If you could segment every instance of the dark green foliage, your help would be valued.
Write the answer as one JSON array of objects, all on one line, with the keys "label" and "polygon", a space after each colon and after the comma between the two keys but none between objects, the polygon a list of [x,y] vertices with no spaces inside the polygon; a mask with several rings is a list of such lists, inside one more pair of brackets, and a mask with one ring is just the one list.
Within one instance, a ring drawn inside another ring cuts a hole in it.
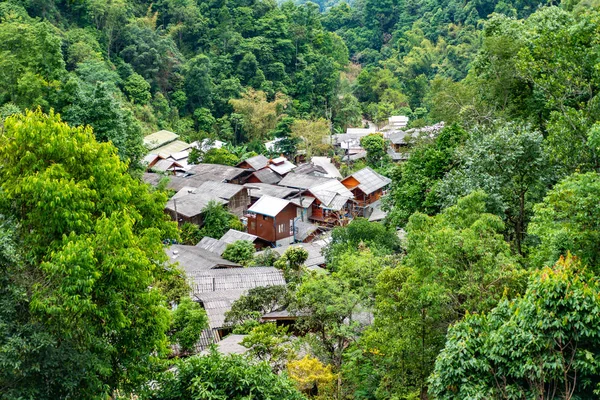
[{"label": "dark green foliage", "polygon": [[176,371],[168,371],[161,374],[157,380],[156,389],[143,397],[143,398],[161,400],[190,400],[204,398],[223,400],[242,400],[250,398],[261,400],[277,399],[286,400],[301,400],[305,397],[298,392],[291,380],[285,375],[275,375],[267,363],[253,363],[238,355],[223,356],[214,349],[209,355],[192,357],[178,363]]},{"label": "dark green foliage", "polygon": [[400,249],[400,241],[394,229],[389,229],[378,223],[370,222],[366,219],[362,218],[357,218],[345,227],[337,227],[332,232],[332,238],[329,246],[325,249],[324,254],[330,267],[335,269],[335,260],[342,254],[349,250],[356,250],[361,246],[367,246],[376,253],[389,254]]},{"label": "dark green foliage", "polygon": [[552,266],[561,256],[565,256],[569,251],[574,255],[580,258],[584,265],[596,272],[600,261],[600,227],[598,223],[600,219],[598,206],[600,202],[600,176],[596,173],[576,174],[564,179],[549,192],[542,202],[534,206],[534,214],[528,231],[539,239],[539,245],[533,249],[531,260],[534,267]]},{"label": "dark green foliage", "polygon": [[387,144],[385,140],[381,134],[372,134],[361,138],[360,143],[363,148],[367,151],[367,163],[371,166],[376,168],[381,167],[383,163],[386,156]]},{"label": "dark green foliage", "polygon": [[531,277],[526,295],[513,301],[504,300],[490,313],[467,315],[463,321],[450,328],[445,347],[436,360],[435,370],[430,380],[430,389],[435,398],[443,399],[486,398],[506,398],[510,399],[539,398],[551,392],[553,398],[595,398],[600,376],[598,372],[598,355],[600,351],[600,341],[597,334],[600,321],[600,284],[597,277],[584,270],[577,260],[569,256],[560,260],[554,268],[544,268]]},{"label": "dark green foliage", "polygon": [[230,229],[239,229],[241,224],[241,223],[237,217],[229,212],[222,204],[215,201],[210,201],[206,207],[202,211],[203,221],[204,223],[200,231],[200,236],[203,237],[207,236],[215,239],[219,239]]},{"label": "dark green foliage", "polygon": [[467,132],[455,124],[443,129],[434,142],[424,141],[420,143],[411,151],[410,158],[404,163],[394,169],[391,176],[393,181],[391,195],[388,199],[391,210],[387,221],[393,226],[403,226],[407,223],[410,216],[416,211],[432,215],[440,210],[438,195],[436,187],[444,176],[454,165],[454,155],[456,148],[462,145],[467,137]]}]

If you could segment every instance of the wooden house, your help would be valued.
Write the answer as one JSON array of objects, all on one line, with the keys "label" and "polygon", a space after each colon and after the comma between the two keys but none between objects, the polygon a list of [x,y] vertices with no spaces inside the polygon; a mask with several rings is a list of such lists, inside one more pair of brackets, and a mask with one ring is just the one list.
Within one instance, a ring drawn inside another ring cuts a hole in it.
[{"label": "wooden house", "polygon": [[363,209],[369,205],[379,200],[384,194],[391,181],[390,179],[376,172],[369,167],[367,167],[358,171],[340,182],[354,194],[354,204],[358,207]]},{"label": "wooden house", "polygon": [[258,156],[251,157],[241,162],[236,165],[237,168],[246,169],[257,171],[267,167],[269,163],[269,159],[263,155],[256,155]]},{"label": "wooden house", "polygon": [[294,230],[294,221],[297,216],[297,205],[290,201],[270,196],[262,196],[248,211],[248,233],[254,235],[263,240],[271,244],[281,245],[293,242]]}]

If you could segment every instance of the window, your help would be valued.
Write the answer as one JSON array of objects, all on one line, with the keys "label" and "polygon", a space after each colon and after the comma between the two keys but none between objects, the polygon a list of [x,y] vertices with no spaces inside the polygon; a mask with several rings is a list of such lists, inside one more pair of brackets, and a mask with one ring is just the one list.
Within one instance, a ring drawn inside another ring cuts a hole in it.
[{"label": "window", "polygon": [[285,232],[285,224],[279,224],[278,227],[278,233],[281,234]]}]

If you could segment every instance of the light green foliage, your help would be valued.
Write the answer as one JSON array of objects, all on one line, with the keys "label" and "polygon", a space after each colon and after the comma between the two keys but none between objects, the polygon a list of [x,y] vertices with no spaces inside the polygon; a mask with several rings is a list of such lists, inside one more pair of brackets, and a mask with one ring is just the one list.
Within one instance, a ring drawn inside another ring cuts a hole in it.
[{"label": "light green foliage", "polygon": [[430,392],[438,399],[497,398],[517,399],[546,397],[551,393],[553,398],[593,398],[597,383],[600,378],[598,355],[600,351],[600,342],[598,338],[598,327],[600,323],[600,284],[597,278],[584,269],[578,261],[569,255],[565,258],[561,258],[554,268],[543,268],[530,278],[527,290],[523,297],[513,301],[503,300],[493,311],[479,315],[467,315],[464,320],[450,328],[445,347],[436,360],[435,369],[430,380]]},{"label": "light green foliage", "polygon": [[188,400],[203,399],[226,400],[244,400],[249,398],[265,400],[270,399],[293,400],[301,400],[305,398],[296,389],[293,383],[285,374],[279,375],[274,374],[267,363],[254,363],[238,355],[223,356],[214,349],[209,355],[191,357],[178,363],[176,371],[166,371],[159,376],[154,390],[144,395],[144,399],[165,400]]},{"label": "light green foliage", "polygon": [[278,373],[284,370],[288,361],[293,359],[296,355],[291,342],[291,337],[288,333],[288,329],[284,326],[278,327],[276,323],[263,323],[254,328],[242,341],[241,344],[248,349],[247,355],[260,361],[267,362],[271,367],[274,373]]},{"label": "light green foliage", "polygon": [[103,214],[107,216],[126,210],[135,234],[146,232],[159,238],[175,237],[174,224],[168,221],[163,211],[163,205],[166,201],[166,195],[158,191],[149,192],[148,187],[127,174],[127,166],[118,160],[115,147],[108,144],[100,144],[95,141],[91,129],[72,128],[60,120],[59,116],[52,114],[46,115],[38,111],[7,118],[0,140],[0,162],[7,167],[0,171],[3,193],[6,200],[3,204],[7,211],[14,214],[27,228],[27,242],[31,251],[38,255],[62,241],[64,233],[85,234],[93,232],[98,218]]},{"label": "light green foliage", "polygon": [[145,380],[152,359],[166,352],[166,333],[169,321],[165,298],[158,288],[178,278],[173,272],[162,268],[165,257],[161,239],[175,236],[175,226],[165,218],[163,210],[166,199],[162,192],[149,192],[148,187],[127,174],[127,165],[121,163],[113,146],[96,142],[90,129],[68,127],[56,114],[45,115],[38,111],[8,118],[0,138],[0,153],[2,192],[0,214],[9,216],[16,222],[22,261],[10,259],[17,296],[3,297],[20,309],[18,318],[8,322],[0,351],[3,362],[1,382],[3,387],[10,385],[13,398],[63,398],[68,397],[105,398],[118,388],[126,389]]},{"label": "light green foliage", "polygon": [[260,254],[256,254],[252,262],[252,265],[259,266],[274,266],[276,261],[280,258],[279,253],[275,251],[270,248],[268,248]]},{"label": "light green foliage", "polygon": [[372,134],[361,138],[360,142],[361,146],[367,151],[367,162],[370,166],[375,167],[380,167],[385,160],[386,156],[387,143],[381,134]]},{"label": "light green foliage", "polygon": [[396,234],[395,230],[387,228],[381,224],[369,221],[363,218],[355,218],[348,226],[334,228],[329,246],[323,251],[330,269],[337,270],[337,265],[336,261],[340,255],[348,251],[354,251],[363,246],[369,247],[375,254],[390,254],[400,248],[400,242]]},{"label": "light green foliage", "polygon": [[207,236],[215,239],[219,239],[230,229],[240,229],[241,223],[237,217],[229,212],[221,203],[214,201],[210,201],[206,207],[202,210],[203,220],[204,223],[200,231],[200,236],[203,237]]},{"label": "light green foliage", "polygon": [[234,166],[240,162],[240,159],[235,155],[231,153],[225,148],[214,148],[207,151],[202,155],[201,160],[203,163],[214,164],[219,164],[223,165]]},{"label": "light green foliage", "polygon": [[457,124],[444,128],[434,142],[425,140],[416,144],[416,147],[412,149],[408,160],[392,170],[391,176],[392,180],[391,194],[388,198],[388,204],[391,208],[387,221],[393,226],[403,226],[407,223],[410,216],[416,211],[431,215],[439,212],[440,208],[436,188],[442,178],[453,166],[454,155],[456,148],[462,145],[466,139],[467,133],[461,128]]},{"label": "light green foliage", "polygon": [[[381,376],[379,391],[386,396],[406,396],[411,393],[422,393],[426,388],[426,380],[432,369],[435,358],[442,347],[448,326],[461,318],[467,312],[487,311],[494,307],[504,294],[511,296],[520,291],[523,273],[501,234],[504,227],[499,217],[485,213],[486,196],[480,192],[476,192],[458,201],[456,205],[433,217],[417,213],[412,216],[407,227],[407,253],[399,267],[385,269],[378,277],[375,324],[363,338],[365,346],[386,356],[376,364],[377,373]],[[368,354],[371,361],[380,359]]]},{"label": "light green foliage", "polygon": [[516,251],[521,253],[521,247],[533,204],[542,198],[547,183],[550,179],[547,158],[543,148],[543,136],[527,127],[505,124],[490,132],[477,130],[473,131],[470,138],[456,156],[460,165],[447,175],[437,189],[442,205],[447,206],[455,203],[457,199],[473,191],[482,190],[486,192],[489,211],[503,218],[508,228],[508,236],[514,244]]},{"label": "light green foliage", "polygon": [[222,255],[224,259],[244,265],[248,265],[253,258],[255,251],[253,243],[249,241],[245,240],[239,240],[233,243],[228,244],[225,250]]},{"label": "light green foliage", "polygon": [[309,255],[307,250],[299,246],[290,246],[274,263],[275,267],[282,270],[286,279],[288,282],[292,281],[297,282],[301,276],[304,263],[308,258]]},{"label": "light green foliage", "polygon": [[534,213],[529,229],[529,233],[539,238],[539,245],[532,250],[531,262],[536,267],[553,265],[561,255],[565,255],[569,251],[579,258],[595,272],[600,260],[600,227],[598,223],[600,219],[598,207],[600,200],[600,176],[596,173],[591,173],[575,174],[564,179],[549,192],[542,202],[535,206]]},{"label": "light green foliage", "polygon": [[197,244],[201,241],[203,236],[200,229],[198,225],[186,222],[180,226],[180,233],[181,243],[185,245],[191,245],[195,246]]},{"label": "light green foliage", "polygon": [[180,301],[176,308],[172,313],[171,325],[169,335],[172,343],[177,344],[183,353],[193,351],[199,339],[201,331],[208,326],[208,319],[206,313],[202,307],[188,297],[183,297]]}]

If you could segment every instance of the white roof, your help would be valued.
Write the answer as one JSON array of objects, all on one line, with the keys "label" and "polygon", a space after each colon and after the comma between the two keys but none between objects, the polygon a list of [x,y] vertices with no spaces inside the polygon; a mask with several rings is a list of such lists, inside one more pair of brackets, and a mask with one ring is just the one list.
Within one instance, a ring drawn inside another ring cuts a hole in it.
[{"label": "white roof", "polygon": [[[268,167],[280,175],[284,175],[288,173],[293,170],[296,166],[292,163],[290,162],[286,159],[283,160],[283,161],[278,164],[272,164]],[[274,160],[271,162],[275,163],[275,161],[280,159],[281,157],[279,158]]]},{"label": "white roof", "polygon": [[274,217],[280,213],[284,208],[290,204],[290,201],[270,196],[263,196],[247,211],[254,213]]},{"label": "white roof", "polygon": [[330,158],[326,157],[312,157],[311,161],[312,161],[314,165],[322,167],[327,173],[326,177],[333,178],[342,178],[341,174],[334,164],[332,163]]},{"label": "white roof", "polygon": [[408,123],[409,119],[407,116],[392,116],[390,117],[389,118],[389,122],[392,123]]},{"label": "white roof", "polygon": [[276,138],[272,141],[270,141],[265,143],[265,147],[270,151],[274,151],[275,149],[275,145],[280,141],[284,139],[282,138]]}]

